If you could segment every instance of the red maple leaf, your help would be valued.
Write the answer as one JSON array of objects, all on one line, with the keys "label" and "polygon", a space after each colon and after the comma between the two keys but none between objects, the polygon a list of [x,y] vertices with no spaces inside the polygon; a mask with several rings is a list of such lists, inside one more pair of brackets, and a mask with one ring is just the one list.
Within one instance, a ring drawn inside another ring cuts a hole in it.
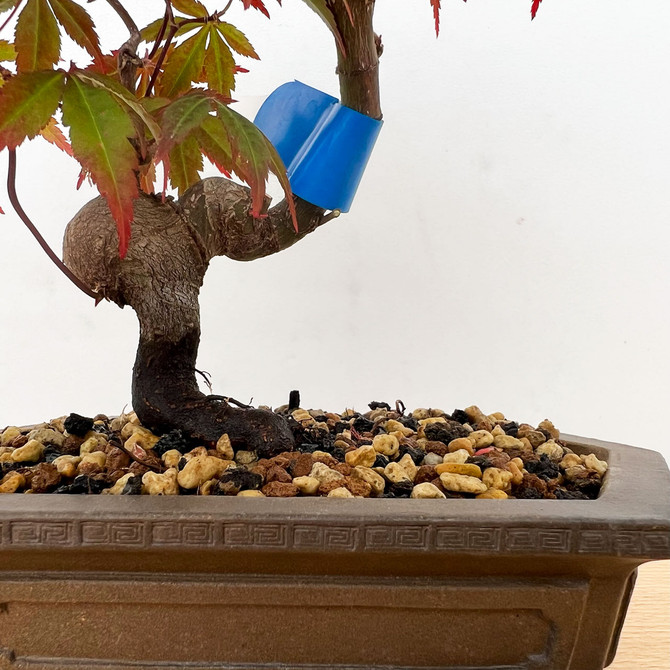
[{"label": "red maple leaf", "polygon": [[543,0],[533,0],[531,10],[531,20],[535,18],[537,12],[540,4]]},{"label": "red maple leaf", "polygon": [[435,28],[436,36],[440,35],[439,34],[439,22],[440,16],[439,18],[440,6],[440,0],[430,0],[431,5],[433,8],[433,12],[435,23]]}]

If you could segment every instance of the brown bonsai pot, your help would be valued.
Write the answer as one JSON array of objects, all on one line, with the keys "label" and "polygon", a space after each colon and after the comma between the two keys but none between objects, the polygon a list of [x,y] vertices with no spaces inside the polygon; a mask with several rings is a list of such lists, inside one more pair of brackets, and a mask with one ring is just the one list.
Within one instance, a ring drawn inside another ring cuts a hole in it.
[{"label": "brown bonsai pot", "polygon": [[663,458],[655,452],[568,436],[568,445],[578,452],[593,452],[610,466],[600,497],[594,501],[510,500],[366,500],[36,495],[0,496],[0,668],[54,669],[207,668],[512,668],[595,670],[612,662],[639,564],[670,557],[670,474]]}]

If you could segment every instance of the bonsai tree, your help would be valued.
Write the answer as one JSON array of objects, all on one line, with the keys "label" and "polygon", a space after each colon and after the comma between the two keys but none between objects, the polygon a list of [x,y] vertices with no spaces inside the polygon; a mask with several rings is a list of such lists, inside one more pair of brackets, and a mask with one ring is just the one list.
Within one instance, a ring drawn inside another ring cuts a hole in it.
[{"label": "bonsai tree", "polygon": [[[209,444],[227,432],[234,445],[267,452],[288,450],[294,437],[282,417],[270,411],[243,406],[232,399],[202,394],[196,380],[196,362],[200,333],[198,296],[210,259],[220,255],[246,262],[286,249],[337,215],[294,195],[278,152],[256,127],[230,107],[237,73],[246,71],[237,60],[259,58],[248,38],[225,18],[233,0],[216,9],[198,0],[166,0],[162,14],[141,30],[131,15],[132,3],[107,0],[128,29],[128,39],[110,54],[102,51],[94,22],[82,3],[71,0],[0,0],[1,29],[14,25],[14,39],[0,41],[0,59],[6,63],[0,82],[0,148],[9,151],[8,191],[11,204],[54,261],[76,285],[98,303],[102,299],[135,309],[141,327],[132,380],[132,406],[143,424],[159,434],[174,430]],[[22,208],[15,190],[16,148],[38,134],[75,158],[81,166],[79,183],[89,178],[101,194],[82,208],[65,229],[62,260],[49,248]],[[304,0],[329,27],[335,42],[342,104],[375,119],[382,119],[377,68],[384,47],[373,29],[374,0]],[[89,63],[61,63],[62,37],[71,39],[88,53]],[[284,190],[285,199],[271,207],[264,190],[269,171],[276,175]],[[204,158],[209,159],[225,177],[200,179]],[[263,0],[242,0],[245,9],[252,8],[270,16]],[[438,33],[440,0],[430,0]],[[178,200],[166,195],[168,181],[178,194]],[[531,14],[534,18],[541,0],[532,0]],[[233,174],[248,186],[231,181]]]}]

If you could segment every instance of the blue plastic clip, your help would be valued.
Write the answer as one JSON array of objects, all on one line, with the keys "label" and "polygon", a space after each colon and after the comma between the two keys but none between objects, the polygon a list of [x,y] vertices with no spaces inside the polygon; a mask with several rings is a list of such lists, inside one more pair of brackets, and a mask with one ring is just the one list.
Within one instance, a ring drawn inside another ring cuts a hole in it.
[{"label": "blue plastic clip", "polygon": [[325,209],[345,212],[349,210],[366,165],[382,125],[382,121],[371,118],[342,105],[336,98],[297,81],[281,85],[265,101],[257,114],[254,122],[276,148],[285,165],[293,192],[304,200]]}]

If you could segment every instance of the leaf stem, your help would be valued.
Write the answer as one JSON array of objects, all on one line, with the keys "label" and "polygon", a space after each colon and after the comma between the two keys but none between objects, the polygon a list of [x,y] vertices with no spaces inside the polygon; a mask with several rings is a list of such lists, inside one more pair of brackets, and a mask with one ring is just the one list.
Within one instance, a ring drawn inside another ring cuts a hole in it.
[{"label": "leaf stem", "polygon": [[93,291],[78,278],[72,272],[53,251],[32,222],[20,204],[16,191],[16,153],[15,149],[10,149],[9,154],[7,188],[10,201],[16,213],[36,239],[44,251],[59,269],[79,288],[87,295],[95,299],[96,303],[103,298],[100,294]]},{"label": "leaf stem", "polygon": [[0,28],[0,32],[4,29],[11,20],[16,13],[22,2],[20,2],[16,4],[14,8],[9,15]]}]

